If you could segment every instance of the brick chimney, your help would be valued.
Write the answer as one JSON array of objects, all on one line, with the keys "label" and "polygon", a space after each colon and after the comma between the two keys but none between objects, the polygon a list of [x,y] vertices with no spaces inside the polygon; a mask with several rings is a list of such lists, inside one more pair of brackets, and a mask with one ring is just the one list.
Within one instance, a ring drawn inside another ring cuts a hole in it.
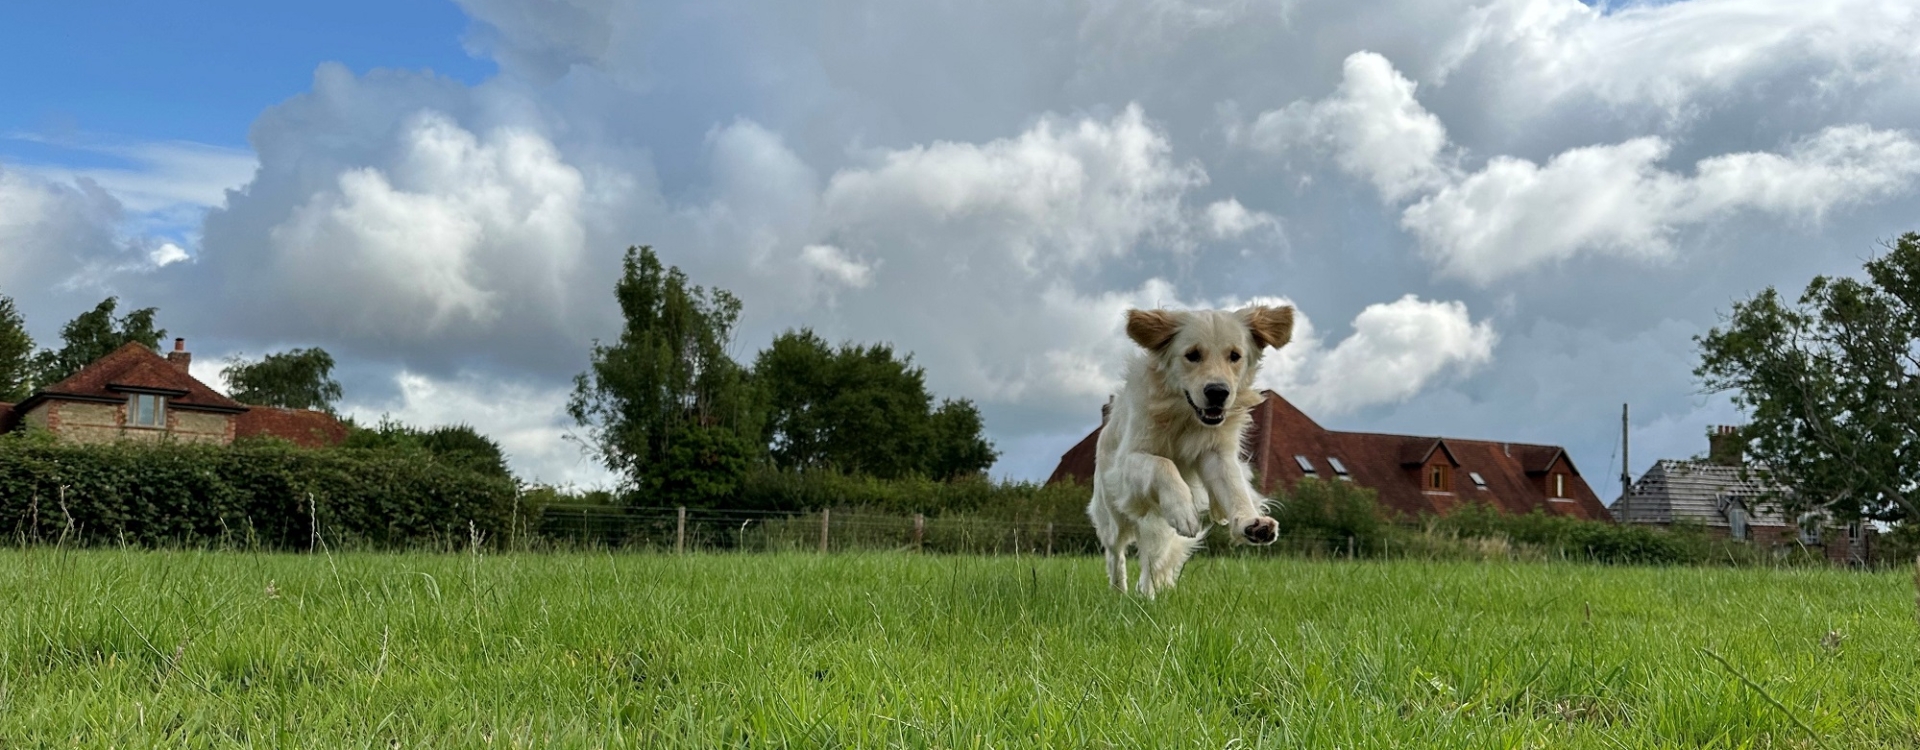
[{"label": "brick chimney", "polygon": [[191,354],[184,349],[184,338],[175,338],[174,343],[174,350],[167,355],[167,360],[171,363],[182,373],[188,373],[191,361]]},{"label": "brick chimney", "polygon": [[1740,466],[1744,464],[1744,449],[1746,440],[1737,427],[1729,425],[1717,425],[1709,428],[1709,445],[1708,460],[1712,463],[1725,466]]},{"label": "brick chimney", "polygon": [[1101,408],[1101,424],[1104,425],[1107,423],[1115,399],[1115,395],[1110,395],[1109,399]]}]

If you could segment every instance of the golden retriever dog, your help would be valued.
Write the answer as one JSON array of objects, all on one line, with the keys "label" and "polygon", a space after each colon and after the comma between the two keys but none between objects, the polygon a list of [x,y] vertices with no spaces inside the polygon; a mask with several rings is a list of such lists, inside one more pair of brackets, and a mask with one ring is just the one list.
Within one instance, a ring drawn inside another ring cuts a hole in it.
[{"label": "golden retriever dog", "polygon": [[1267,503],[1250,484],[1249,471],[1239,456],[1251,409],[1263,399],[1252,385],[1264,350],[1288,344],[1293,329],[1294,308],[1254,306],[1235,311],[1130,310],[1127,314],[1126,334],[1145,351],[1133,357],[1098,440],[1089,515],[1105,550],[1109,581],[1116,590],[1127,591],[1127,547],[1136,545],[1141,569],[1136,590],[1149,599],[1173,586],[1184,563],[1201,544],[1203,512],[1216,523],[1228,525],[1234,543],[1270,544],[1277,538],[1278,524],[1263,511]]}]

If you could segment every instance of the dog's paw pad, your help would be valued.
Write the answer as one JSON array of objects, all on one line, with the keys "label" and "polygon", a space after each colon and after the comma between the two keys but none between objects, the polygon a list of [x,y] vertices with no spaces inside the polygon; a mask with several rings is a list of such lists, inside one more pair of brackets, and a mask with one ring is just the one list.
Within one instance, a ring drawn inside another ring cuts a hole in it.
[{"label": "dog's paw pad", "polygon": [[1250,544],[1264,545],[1270,544],[1277,540],[1278,532],[1277,522],[1269,517],[1261,517],[1249,522],[1243,533]]}]

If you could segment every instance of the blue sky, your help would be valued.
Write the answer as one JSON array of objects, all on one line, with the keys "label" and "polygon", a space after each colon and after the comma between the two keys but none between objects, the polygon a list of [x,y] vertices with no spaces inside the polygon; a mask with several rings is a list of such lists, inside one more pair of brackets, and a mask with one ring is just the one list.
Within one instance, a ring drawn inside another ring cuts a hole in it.
[{"label": "blue sky", "polygon": [[[478,83],[496,70],[491,61],[470,55],[460,43],[468,19],[455,4],[433,0],[348,1],[324,3],[245,2],[214,0],[179,3],[75,1],[6,4],[0,15],[0,132],[34,134],[53,139],[81,136],[190,141],[234,148],[246,148],[248,127],[264,109],[306,89],[318,64],[336,60],[358,73],[380,67],[430,70],[469,83]],[[11,142],[3,154],[16,158],[84,158]]]},{"label": "blue sky", "polygon": [[916,356],[935,392],[980,403],[1005,476],[1039,479],[1092,426],[1130,351],[1118,324],[1128,306],[1216,307],[1286,300],[1301,311],[1300,338],[1268,360],[1262,379],[1330,428],[1563,444],[1597,486],[1618,472],[1618,407],[1633,404],[1634,468],[1704,451],[1706,429],[1741,415],[1692,379],[1693,343],[1732,302],[1771,284],[1795,291],[1813,274],[1853,273],[1879,241],[1920,226],[1920,7],[1907,0],[1695,0],[1591,6],[1575,0],[1394,0],[1365,4],[1292,0],[981,0],[964,3],[750,0],[460,0],[454,3],[10,3],[0,10],[0,293],[15,297],[40,343],[107,294],[161,310],[159,324],[191,341],[198,375],[217,384],[221,358],[312,345],[336,355],[352,415],[475,425],[501,441],[524,476],[557,483],[611,481],[569,443],[563,402],[593,340],[619,332],[608,284],[626,245],[650,244],[699,283],[731,289],[746,302],[735,348],[745,360],[783,329],[810,326],[832,340],[885,341]]}]

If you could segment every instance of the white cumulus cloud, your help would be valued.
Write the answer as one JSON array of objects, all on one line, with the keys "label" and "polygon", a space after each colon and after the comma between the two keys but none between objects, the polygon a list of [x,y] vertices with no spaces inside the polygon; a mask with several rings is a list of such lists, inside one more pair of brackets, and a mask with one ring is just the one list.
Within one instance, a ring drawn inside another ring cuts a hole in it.
[{"label": "white cumulus cloud", "polygon": [[1473,322],[1464,303],[1457,301],[1423,301],[1410,293],[1394,302],[1370,304],[1351,321],[1352,333],[1329,348],[1306,316],[1296,311],[1295,342],[1281,349],[1263,368],[1259,383],[1284,395],[1313,417],[1335,416],[1368,407],[1404,402],[1446,375],[1467,376],[1491,362],[1498,337],[1489,321]]},{"label": "white cumulus cloud", "polygon": [[1415,88],[1381,56],[1364,52],[1347,57],[1343,81],[1331,97],[1314,102],[1299,102],[1260,115],[1243,136],[1250,147],[1281,156],[1318,143],[1346,173],[1369,180],[1388,204],[1412,201],[1400,219],[1441,273],[1482,285],[1584,253],[1644,258],[1668,255],[1677,230],[1723,219],[1741,209],[1816,222],[1832,209],[1891,197],[1910,189],[1920,173],[1920,143],[1907,133],[1858,125],[1832,126],[1793,142],[1780,152],[1734,152],[1699,160],[1690,175],[1662,167],[1673,148],[1667,138],[1652,136],[1564,150],[1542,163],[1499,154],[1471,173],[1452,167],[1457,153],[1440,122],[1414,99]]},{"label": "white cumulus cloud", "polygon": [[333,188],[313,195],[270,231],[270,246],[284,300],[348,330],[381,330],[404,336],[427,336],[455,324],[485,324],[501,316],[508,300],[552,303],[563,290],[566,275],[584,248],[580,211],[585,182],[578,170],[564,163],[550,143],[534,132],[502,128],[480,137],[443,116],[429,111],[415,118],[401,139],[399,159],[385,168],[361,167],[341,171]]}]

